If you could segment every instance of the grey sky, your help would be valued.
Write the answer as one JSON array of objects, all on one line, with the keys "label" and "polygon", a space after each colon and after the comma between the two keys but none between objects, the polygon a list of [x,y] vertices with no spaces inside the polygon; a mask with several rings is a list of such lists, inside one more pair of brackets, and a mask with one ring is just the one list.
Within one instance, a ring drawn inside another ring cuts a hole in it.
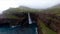
[{"label": "grey sky", "polygon": [[17,7],[23,5],[23,6],[27,6],[33,8],[45,8],[50,7],[59,3],[60,3],[60,0],[0,0],[0,13],[2,13],[2,11],[7,9],[11,7]]}]

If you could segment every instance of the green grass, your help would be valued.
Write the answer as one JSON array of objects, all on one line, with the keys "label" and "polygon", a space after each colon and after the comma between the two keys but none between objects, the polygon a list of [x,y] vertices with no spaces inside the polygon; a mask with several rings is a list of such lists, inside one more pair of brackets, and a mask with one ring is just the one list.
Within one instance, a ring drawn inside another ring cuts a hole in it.
[{"label": "green grass", "polygon": [[47,27],[46,26],[43,22],[40,23],[42,30],[43,34],[58,34]]}]

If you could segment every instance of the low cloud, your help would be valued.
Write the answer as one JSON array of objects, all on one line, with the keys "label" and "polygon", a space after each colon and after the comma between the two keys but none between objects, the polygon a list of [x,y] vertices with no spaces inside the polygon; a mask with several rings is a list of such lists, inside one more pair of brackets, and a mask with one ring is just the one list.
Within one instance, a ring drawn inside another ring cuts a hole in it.
[{"label": "low cloud", "polygon": [[11,7],[17,7],[22,5],[27,6],[33,8],[47,8],[57,4],[60,3],[60,0],[0,0],[0,13],[2,13],[2,11],[7,9]]}]

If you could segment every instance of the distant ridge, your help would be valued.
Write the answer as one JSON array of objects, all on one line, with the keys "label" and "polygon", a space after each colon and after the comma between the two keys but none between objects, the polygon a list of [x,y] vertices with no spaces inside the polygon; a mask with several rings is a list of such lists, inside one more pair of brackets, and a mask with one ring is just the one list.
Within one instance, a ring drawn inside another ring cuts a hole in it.
[{"label": "distant ridge", "polygon": [[50,7],[50,9],[59,8],[60,8],[60,4],[57,4],[57,5]]},{"label": "distant ridge", "polygon": [[20,9],[31,9],[31,8],[24,6],[19,6]]}]

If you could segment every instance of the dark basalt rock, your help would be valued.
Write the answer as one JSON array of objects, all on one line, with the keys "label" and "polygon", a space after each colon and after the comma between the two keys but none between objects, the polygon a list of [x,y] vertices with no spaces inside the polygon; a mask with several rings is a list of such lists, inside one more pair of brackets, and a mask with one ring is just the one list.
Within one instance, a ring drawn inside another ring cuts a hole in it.
[{"label": "dark basalt rock", "polygon": [[[6,17],[0,18],[0,23],[1,25],[0,26],[5,26],[3,25],[10,26],[14,26],[12,25],[16,26],[14,25],[20,25],[24,27],[28,27],[29,26],[28,19],[28,13],[23,12],[19,14],[19,13],[12,14],[18,17],[20,18],[8,18]],[[35,14],[36,13],[30,13],[31,18],[34,23],[35,20],[36,22],[36,18],[34,17],[36,17]],[[33,21],[33,20],[34,20],[34,21]]]}]

